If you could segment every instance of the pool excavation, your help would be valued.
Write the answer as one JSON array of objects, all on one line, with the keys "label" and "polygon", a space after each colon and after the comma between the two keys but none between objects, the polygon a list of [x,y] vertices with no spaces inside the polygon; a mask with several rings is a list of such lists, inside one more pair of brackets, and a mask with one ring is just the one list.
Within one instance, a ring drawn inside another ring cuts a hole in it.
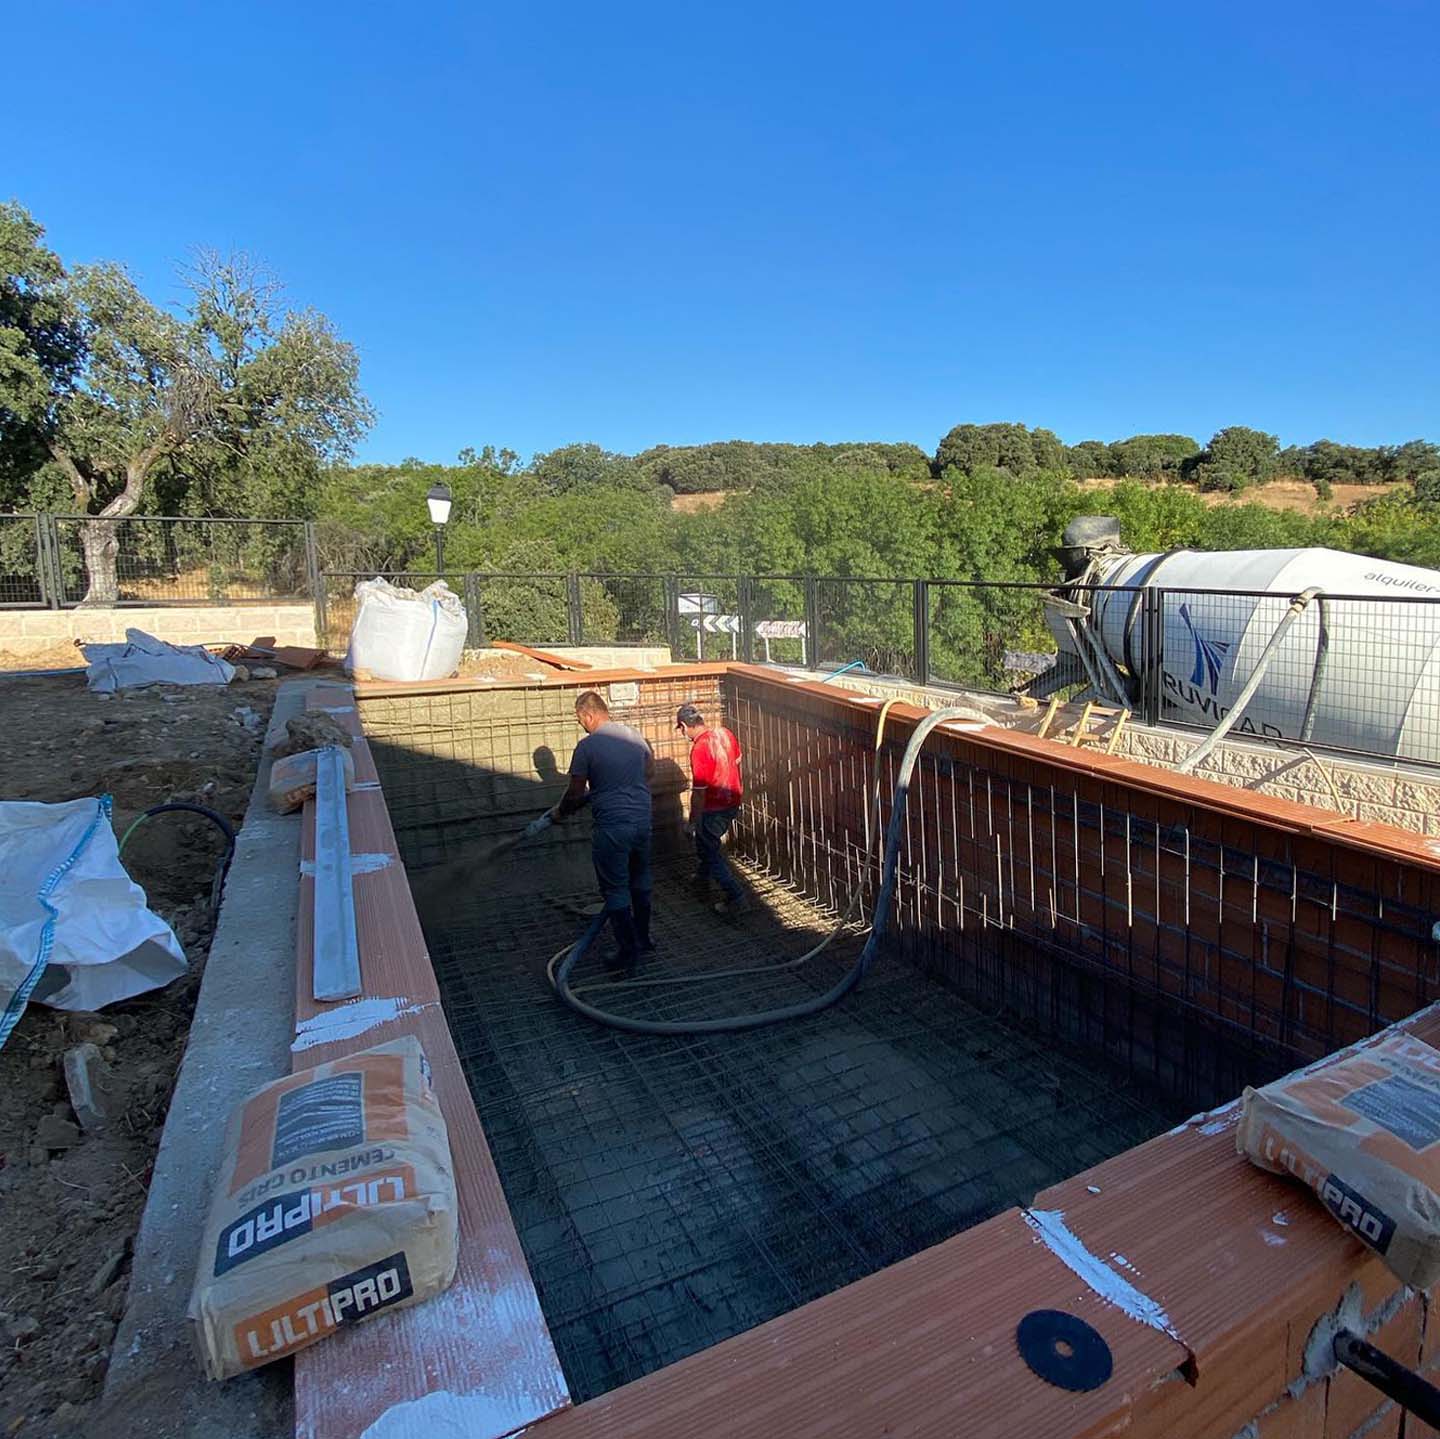
[{"label": "pool excavation", "polygon": [[[1296,1398],[1283,1374],[1294,1335],[1346,1288],[1333,1246],[1367,1263],[1316,1205],[1233,1158],[1235,1096],[1426,1008],[1436,991],[1437,870],[1376,827],[995,729],[736,664],[557,678],[527,687],[357,686],[353,724],[365,738],[356,851],[392,844],[405,870],[377,883],[409,881],[447,1033],[483,1135],[485,1250],[457,1282],[481,1293],[496,1265],[532,1285],[540,1317],[513,1321],[513,1347],[534,1373],[552,1347],[571,1404],[536,1432],[603,1434],[799,1432],[780,1416],[792,1389],[822,1403],[833,1356],[848,1354],[830,1402],[857,1405],[854,1434],[883,1412],[900,1432],[949,1434],[1012,1417],[1019,1433],[1081,1433],[1119,1414],[1140,1433],[1226,1433]],[[654,952],[632,978],[606,969],[585,816],[512,844],[561,794],[575,741],[574,699],[593,684],[656,751]],[[746,800],[729,849],[752,903],[742,919],[719,916],[693,894],[694,855],[681,831],[688,745],[672,726],[683,701],[727,723],[745,746]],[[1080,1314],[1113,1349],[1117,1380],[1080,1396],[1039,1380],[1015,1352],[1016,1322],[1049,1307]],[[341,1391],[376,1346],[375,1325],[297,1360],[297,1432],[352,1430]],[[1200,1394],[1215,1394],[1233,1345],[1275,1348],[1281,1357],[1217,1410],[1229,1428],[1185,1427]],[[422,1405],[443,1365],[494,1372],[484,1354],[444,1357],[389,1400]],[[1231,1216],[1259,1203],[1276,1227],[1235,1241]],[[517,1383],[512,1429],[557,1407]],[[356,870],[363,967],[372,910]],[[891,1333],[908,1332],[903,1357],[884,1358]],[[869,1365],[889,1364],[890,1399]]]}]

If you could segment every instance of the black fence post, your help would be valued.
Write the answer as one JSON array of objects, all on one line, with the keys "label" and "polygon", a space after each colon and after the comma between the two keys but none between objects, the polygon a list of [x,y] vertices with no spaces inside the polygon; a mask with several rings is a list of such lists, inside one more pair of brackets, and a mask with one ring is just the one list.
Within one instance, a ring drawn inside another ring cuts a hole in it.
[{"label": "black fence post", "polygon": [[570,571],[566,577],[568,633],[570,646],[580,646],[584,645],[584,629],[581,587],[578,572]]},{"label": "black fence post", "polygon": [[59,559],[59,549],[54,516],[47,514],[36,514],[35,519],[36,559],[36,573],[42,601],[48,608],[57,609],[61,607],[64,597],[63,573]]},{"label": "black fence post", "polygon": [[679,577],[672,574],[664,577],[665,630],[672,663],[679,663],[681,632],[679,612]]},{"label": "black fence post", "polygon": [[738,611],[741,626],[740,643],[740,659],[747,664],[754,663],[754,629],[753,578],[748,576],[739,576],[737,586]]},{"label": "black fence post", "polygon": [[1144,708],[1144,722],[1151,726],[1160,724],[1162,702],[1163,622],[1163,591],[1148,585],[1143,591],[1142,604],[1142,689]]},{"label": "black fence post", "polygon": [[807,635],[806,655],[809,668],[819,668],[821,664],[821,652],[818,591],[816,576],[809,575],[804,578],[805,619]]},{"label": "black fence post", "polygon": [[306,520],[303,525],[303,535],[307,581],[312,598],[317,607],[317,613],[322,601],[321,593],[322,585],[318,556],[318,549],[314,522]]},{"label": "black fence post", "polygon": [[921,685],[928,685],[930,676],[929,653],[929,633],[930,611],[929,584],[925,579],[914,579],[913,584],[913,652],[912,656],[913,678]]},{"label": "black fence post", "polygon": [[317,647],[323,652],[328,653],[330,648],[329,643],[327,596],[328,574],[318,572],[315,578],[314,605],[316,640]]},{"label": "black fence post", "polygon": [[482,596],[479,575],[474,572],[468,571],[463,574],[463,593],[467,619],[467,646],[473,649],[483,648],[486,644]]}]

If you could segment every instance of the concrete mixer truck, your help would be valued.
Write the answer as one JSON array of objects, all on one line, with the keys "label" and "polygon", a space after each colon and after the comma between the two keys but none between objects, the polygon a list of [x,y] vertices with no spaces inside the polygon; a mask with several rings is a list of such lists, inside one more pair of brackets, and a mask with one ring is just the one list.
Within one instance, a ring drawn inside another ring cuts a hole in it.
[{"label": "concrete mixer truck", "polygon": [[[1057,552],[1068,579],[1046,598],[1046,617],[1060,649],[1055,666],[1026,687],[1037,697],[1080,684],[1087,696],[1147,713],[1151,718],[1209,728],[1217,741],[1226,731],[1440,763],[1440,571],[1321,548],[1136,554],[1124,547],[1118,520],[1088,515],[1071,523]],[[1196,750],[1187,769],[1204,757]]]}]

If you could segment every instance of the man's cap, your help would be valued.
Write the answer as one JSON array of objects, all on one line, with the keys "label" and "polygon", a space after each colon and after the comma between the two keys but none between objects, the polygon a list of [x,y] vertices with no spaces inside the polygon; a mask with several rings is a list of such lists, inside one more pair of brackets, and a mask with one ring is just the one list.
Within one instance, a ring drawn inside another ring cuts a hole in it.
[{"label": "man's cap", "polygon": [[676,728],[682,730],[705,723],[704,715],[698,706],[692,703],[685,703],[678,709],[676,720]]}]

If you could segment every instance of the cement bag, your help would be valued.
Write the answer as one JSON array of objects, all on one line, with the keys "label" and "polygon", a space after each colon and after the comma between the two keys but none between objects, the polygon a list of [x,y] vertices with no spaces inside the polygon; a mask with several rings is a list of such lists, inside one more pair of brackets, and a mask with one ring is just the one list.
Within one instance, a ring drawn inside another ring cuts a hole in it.
[{"label": "cement bag", "polygon": [[1398,1278],[1412,1287],[1429,1289],[1440,1277],[1440,1052],[1409,1034],[1395,1032],[1258,1089],[1245,1089],[1236,1148],[1263,1169],[1292,1176],[1311,1188],[1337,1220],[1382,1257]]},{"label": "cement bag", "polygon": [[56,803],[0,802],[0,1031],[2,1045],[31,997],[60,1008],[89,1011],[165,984],[187,971],[183,950],[167,924],[147,908],[145,892],[130,880],[120,861],[111,819],[111,799],[107,796]]},{"label": "cement bag", "polygon": [[[275,759],[272,764],[268,785],[268,798],[272,808],[281,813],[288,813],[298,808],[315,795],[317,786],[317,767],[319,751],[311,750]],[[351,750],[337,746],[342,757],[345,791],[350,792],[354,787],[354,763]]]},{"label": "cement bag", "polygon": [[258,1090],[232,1113],[210,1208],[188,1314],[206,1372],[212,1378],[226,1378],[282,1358],[366,1317],[426,1299],[450,1285],[457,1263],[456,1193],[446,1127],[430,1087],[428,1065],[417,1040],[409,1036],[287,1077]]},{"label": "cement bag", "polygon": [[410,681],[447,678],[458,669],[469,627],[462,601],[440,580],[418,593],[378,578],[358,583],[354,592],[358,605],[344,666],[350,673],[383,680]]},{"label": "cement bag", "polygon": [[87,662],[87,685],[90,690],[101,693],[112,693],[120,689],[160,684],[190,685],[205,684],[226,685],[234,676],[234,666],[200,646],[176,646],[137,629],[128,628],[124,644],[108,643],[82,644],[81,648]]}]

